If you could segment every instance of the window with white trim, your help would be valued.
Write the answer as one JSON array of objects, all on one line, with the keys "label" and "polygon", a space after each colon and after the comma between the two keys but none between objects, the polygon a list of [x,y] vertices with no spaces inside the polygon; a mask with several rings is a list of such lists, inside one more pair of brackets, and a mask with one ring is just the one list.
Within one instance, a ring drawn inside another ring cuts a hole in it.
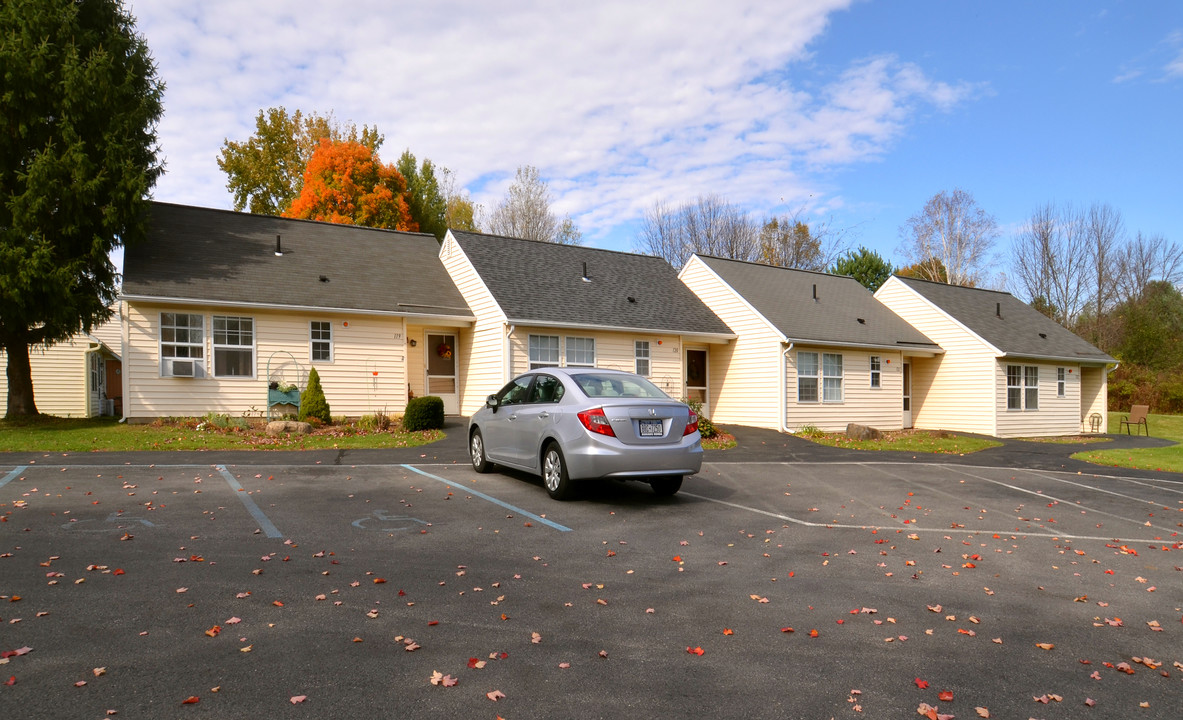
[{"label": "window with white trim", "polygon": [[314,362],[333,362],[332,323],[328,321],[310,321],[310,359]]},{"label": "window with white trim", "polygon": [[638,340],[634,342],[635,362],[635,374],[643,376],[649,376],[651,371],[650,358],[650,345],[649,341],[642,341]]},{"label": "window with white trim", "polygon": [[870,356],[870,388],[881,388],[881,356]]},{"label": "window with white trim", "polygon": [[1057,370],[1057,396],[1063,398],[1066,394],[1066,368],[1060,366]]},{"label": "window with white trim", "polygon": [[1038,410],[1038,390],[1039,370],[1038,366],[1006,365],[1007,387],[1007,410]]},{"label": "window with white trim", "polygon": [[819,388],[818,376],[819,372],[818,353],[814,352],[797,352],[797,370],[798,402],[817,402],[819,398],[818,392]]},{"label": "window with white trim", "polygon": [[566,366],[571,367],[595,367],[595,339],[584,337],[566,337]]},{"label": "window with white trim", "polygon": [[824,353],[822,357],[823,383],[823,402],[843,402],[843,358],[842,354]]},{"label": "window with white trim", "polygon": [[[160,340],[161,376],[175,376],[178,372],[183,376],[197,376],[196,368],[203,367],[205,345],[204,340],[204,316],[196,314],[161,312],[160,317],[161,331]],[[188,372],[173,368],[174,361],[178,361],[187,368]]]},{"label": "window with white trim", "polygon": [[222,316],[214,315],[212,319],[214,377],[253,377],[255,373],[255,356],[253,319],[248,317]]},{"label": "window with white trim", "polygon": [[1039,370],[1038,366],[1024,366],[1024,401],[1025,409],[1030,410],[1038,410],[1038,400]]},{"label": "window with white trim", "polygon": [[559,337],[530,334],[528,338],[529,366],[530,370],[551,366],[558,366],[560,362]]}]

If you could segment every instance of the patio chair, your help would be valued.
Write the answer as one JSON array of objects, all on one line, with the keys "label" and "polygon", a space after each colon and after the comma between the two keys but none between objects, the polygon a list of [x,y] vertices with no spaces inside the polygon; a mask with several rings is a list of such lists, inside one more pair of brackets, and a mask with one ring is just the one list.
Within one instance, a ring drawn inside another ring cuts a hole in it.
[{"label": "patio chair", "polygon": [[1119,431],[1122,426],[1126,427],[1127,435],[1131,434],[1130,432],[1131,426],[1137,426],[1146,430],[1146,435],[1149,436],[1148,419],[1149,405],[1133,405],[1128,416],[1122,416],[1119,422]]}]

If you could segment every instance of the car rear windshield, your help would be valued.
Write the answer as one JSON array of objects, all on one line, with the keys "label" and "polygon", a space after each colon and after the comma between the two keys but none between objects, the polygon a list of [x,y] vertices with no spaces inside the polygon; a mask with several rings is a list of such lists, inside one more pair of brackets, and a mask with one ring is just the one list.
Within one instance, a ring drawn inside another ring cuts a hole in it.
[{"label": "car rear windshield", "polygon": [[612,374],[580,373],[572,375],[580,389],[590,398],[610,398],[619,397],[652,398],[669,399],[668,395],[647,380],[638,376]]}]

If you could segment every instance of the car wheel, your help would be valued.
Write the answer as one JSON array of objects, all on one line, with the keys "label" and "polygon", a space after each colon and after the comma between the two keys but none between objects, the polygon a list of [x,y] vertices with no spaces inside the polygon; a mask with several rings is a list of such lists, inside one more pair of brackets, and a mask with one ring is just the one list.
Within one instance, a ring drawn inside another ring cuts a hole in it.
[{"label": "car wheel", "polygon": [[490,471],[492,467],[492,463],[487,460],[483,443],[483,437],[479,428],[473,431],[470,440],[470,447],[472,467],[477,473],[486,473]]},{"label": "car wheel", "polygon": [[677,493],[681,487],[683,480],[683,476],[679,475],[665,476],[651,479],[650,483],[656,495],[663,497],[671,496]]},{"label": "car wheel", "polygon": [[564,457],[557,443],[552,442],[546,447],[543,457],[542,477],[547,491],[551,498],[558,500],[567,500],[573,495],[573,483],[570,479]]}]

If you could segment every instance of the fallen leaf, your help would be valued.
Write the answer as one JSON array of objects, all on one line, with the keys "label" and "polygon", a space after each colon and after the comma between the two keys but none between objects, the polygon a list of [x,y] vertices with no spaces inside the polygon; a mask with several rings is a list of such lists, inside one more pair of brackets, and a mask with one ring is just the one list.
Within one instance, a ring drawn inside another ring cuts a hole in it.
[{"label": "fallen leaf", "polygon": [[918,677],[914,679],[914,682],[919,689],[926,689],[930,683]]},{"label": "fallen leaf", "polygon": [[97,667],[92,670],[95,677],[100,677],[106,673],[106,667]]},{"label": "fallen leaf", "polygon": [[704,655],[705,651],[700,646],[695,648],[687,647],[686,649],[687,653],[695,655],[700,656]]},{"label": "fallen leaf", "polygon": [[1044,650],[1050,650],[1054,648],[1054,644],[1050,643],[1037,643],[1036,646]]},{"label": "fallen leaf", "polygon": [[938,693],[938,699],[943,702],[950,702],[953,700],[954,696],[953,692],[948,690],[943,690]]},{"label": "fallen leaf", "polygon": [[987,708],[978,706],[980,707],[975,707],[975,711],[979,717],[984,718],[989,718],[990,714]]},{"label": "fallen leaf", "polygon": [[531,642],[534,644],[540,644],[542,641],[542,636],[537,632],[532,632],[531,637]]},{"label": "fallen leaf", "polygon": [[190,696],[184,700],[183,700],[181,704],[195,704],[199,702],[199,697],[195,696]]},{"label": "fallen leaf", "polygon": [[296,704],[302,703],[307,699],[307,695],[298,695],[296,696],[292,696],[290,699],[291,704],[295,705]]},{"label": "fallen leaf", "polygon": [[507,696],[499,690],[494,690],[485,694],[489,699],[493,701],[497,701]]}]

